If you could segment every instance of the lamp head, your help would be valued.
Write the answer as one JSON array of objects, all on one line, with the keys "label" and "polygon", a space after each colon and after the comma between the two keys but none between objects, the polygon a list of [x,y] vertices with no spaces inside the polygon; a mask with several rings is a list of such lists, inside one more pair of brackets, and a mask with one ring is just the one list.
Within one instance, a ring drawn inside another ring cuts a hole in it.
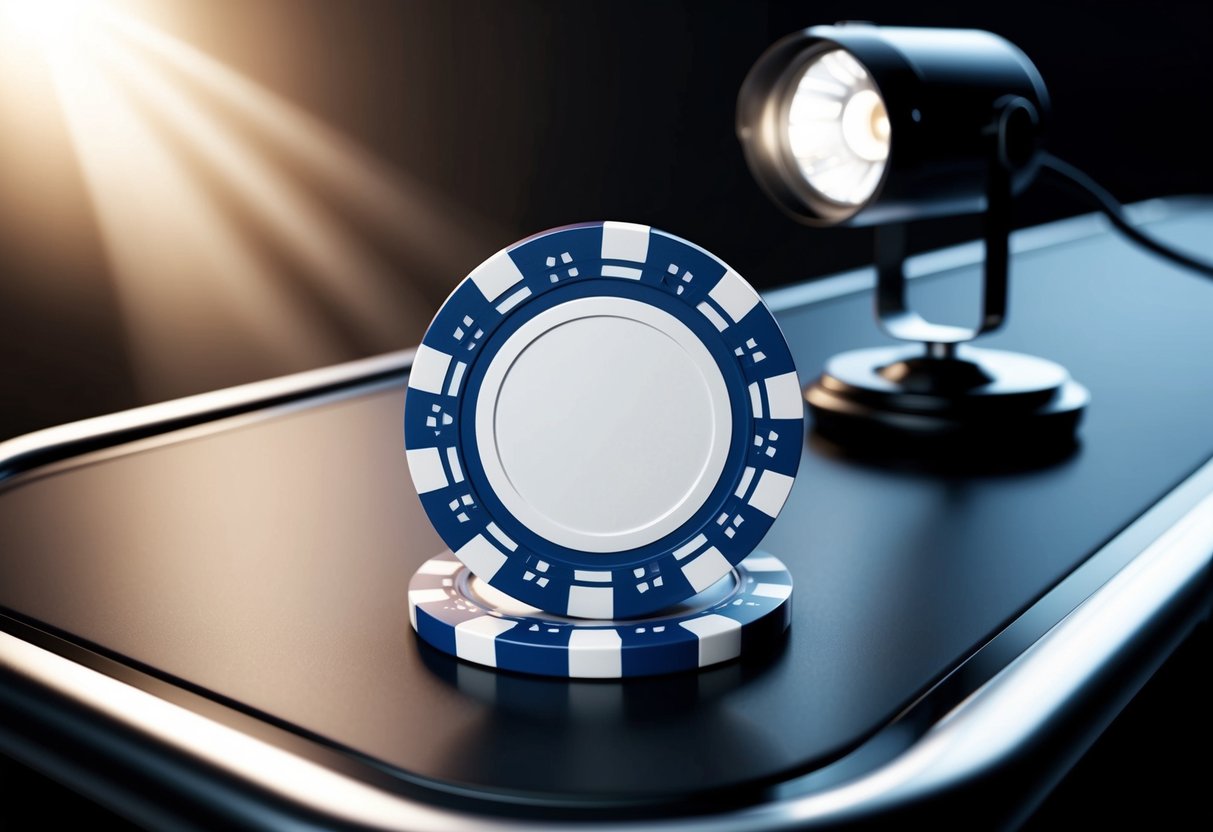
[{"label": "lamp head", "polygon": [[809,225],[872,225],[984,210],[990,160],[999,160],[1011,170],[1014,191],[1024,188],[1036,171],[1048,98],[1044,83],[1031,61],[1014,45],[991,33],[973,30],[899,28],[850,23],[809,28],[778,41],[759,58],[742,85],[737,108],[737,129],[751,172],[768,195],[793,217]]}]

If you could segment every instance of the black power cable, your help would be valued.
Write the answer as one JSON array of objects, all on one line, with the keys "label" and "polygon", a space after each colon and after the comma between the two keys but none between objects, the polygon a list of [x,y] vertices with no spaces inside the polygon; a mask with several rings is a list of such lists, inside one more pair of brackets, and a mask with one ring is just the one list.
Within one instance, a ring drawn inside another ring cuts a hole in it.
[{"label": "black power cable", "polygon": [[1115,228],[1132,241],[1146,249],[1182,267],[1213,277],[1213,264],[1177,250],[1160,241],[1131,224],[1126,215],[1123,207],[1110,193],[1091,177],[1073,165],[1045,152],[1041,161],[1042,170],[1052,175],[1054,179],[1092,200],[1098,209],[1107,216]]}]

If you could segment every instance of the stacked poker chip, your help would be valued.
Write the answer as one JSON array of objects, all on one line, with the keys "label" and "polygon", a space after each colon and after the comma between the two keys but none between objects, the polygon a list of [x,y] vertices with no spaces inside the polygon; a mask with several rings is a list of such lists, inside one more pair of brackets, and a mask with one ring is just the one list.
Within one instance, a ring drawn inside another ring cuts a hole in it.
[{"label": "stacked poker chip", "polygon": [[804,410],[795,365],[777,322],[748,282],[720,260],[692,243],[646,226],[609,222],[566,227],[535,235],[490,257],[463,280],[439,310],[414,358],[404,411],[407,464],[426,514],[450,550],[422,564],[409,586],[411,624],[423,642],[461,659],[496,668],[554,676],[611,678],[687,670],[729,660],[777,638],[790,622],[791,575],[776,557],[755,551],[789,497],[801,455]]}]

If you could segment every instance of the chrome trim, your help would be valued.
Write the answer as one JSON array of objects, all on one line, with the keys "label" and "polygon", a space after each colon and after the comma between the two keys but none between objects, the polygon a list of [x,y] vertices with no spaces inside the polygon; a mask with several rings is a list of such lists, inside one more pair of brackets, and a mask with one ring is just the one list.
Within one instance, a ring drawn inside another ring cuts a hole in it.
[{"label": "chrome trim", "polygon": [[[779,798],[762,805],[684,819],[588,823],[595,829],[634,832],[669,830],[780,830],[837,823],[940,793],[1000,765],[1048,728],[1069,701],[1114,664],[1136,638],[1211,570],[1213,554],[1213,465],[1210,461],[1108,544],[1134,534],[1171,510],[1174,497],[1199,488],[1199,501],[1044,635],[939,720],[903,753],[873,770],[803,795]],[[420,832],[459,832],[463,830],[538,830],[570,827],[573,821],[498,819],[424,803],[363,782],[0,630],[0,669],[193,759],[214,771],[260,787],[264,792],[341,822]],[[0,477],[55,448],[119,437],[134,430],[170,429],[177,424],[310,395],[320,390],[407,370],[414,351],[407,350],[68,424],[0,443]],[[874,271],[861,270],[805,285],[776,289],[765,297],[775,311],[861,291],[873,286]],[[1031,251],[1101,233],[1102,221],[1090,215],[1019,232],[1013,238],[1014,252]],[[964,244],[913,258],[910,274],[914,276],[974,264],[981,251]],[[1135,207],[1140,222],[1154,221],[1179,207],[1210,206],[1209,200],[1166,200]]]},{"label": "chrome trim", "polygon": [[222,414],[239,412],[273,403],[316,394],[320,390],[356,383],[387,374],[408,371],[416,350],[408,349],[182,398],[73,422],[41,430],[0,442],[0,481],[31,466],[27,464],[57,448],[66,448],[83,443],[101,443],[133,432],[171,429],[178,423],[193,423]]}]

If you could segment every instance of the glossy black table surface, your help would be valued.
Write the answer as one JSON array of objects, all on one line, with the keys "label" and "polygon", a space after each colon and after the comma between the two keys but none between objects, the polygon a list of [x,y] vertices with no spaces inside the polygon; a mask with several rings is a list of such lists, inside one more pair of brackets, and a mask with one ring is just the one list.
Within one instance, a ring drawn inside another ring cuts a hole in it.
[{"label": "glossy black table surface", "polygon": [[[701,673],[615,682],[540,680],[463,665],[419,644],[408,626],[406,590],[412,570],[441,548],[412,491],[401,448],[404,375],[88,454],[0,484],[0,605],[8,614],[364,760],[406,779],[442,788],[607,803],[746,786],[812,770],[870,737],[1213,455],[1213,284],[1163,264],[1085,223],[1056,226],[1015,256],[1010,324],[985,345],[1031,352],[1063,363],[1092,393],[1078,448],[1063,460],[1039,466],[905,466],[848,457],[814,439],[805,441],[801,471],[787,508],[763,544],[795,573],[794,620],[787,641],[765,656]],[[805,382],[836,351],[883,342],[872,322],[868,291],[838,293],[858,277],[782,290],[770,295]],[[911,291],[929,314],[963,320],[974,304],[976,269],[961,250],[922,261]],[[1213,251],[1213,205],[1192,203],[1151,224],[1152,231],[1192,250]]]}]

